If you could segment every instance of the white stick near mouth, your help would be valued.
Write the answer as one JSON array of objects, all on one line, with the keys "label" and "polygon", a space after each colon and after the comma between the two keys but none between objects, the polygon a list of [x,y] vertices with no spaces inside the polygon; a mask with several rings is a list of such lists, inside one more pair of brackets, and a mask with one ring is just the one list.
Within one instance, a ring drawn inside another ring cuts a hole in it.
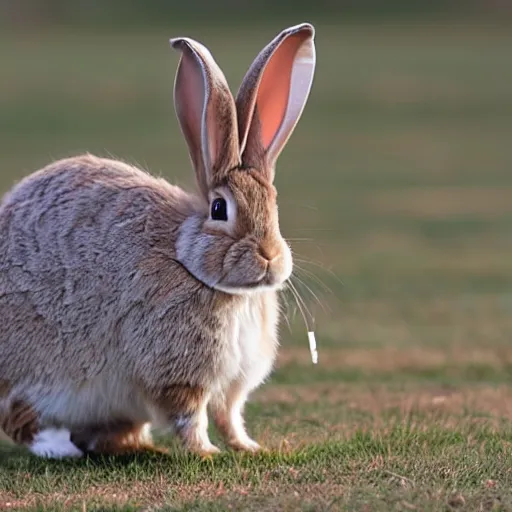
[{"label": "white stick near mouth", "polygon": [[312,360],[313,364],[317,364],[318,362],[318,351],[317,353],[315,334],[313,331],[309,331],[308,334],[309,343]]}]

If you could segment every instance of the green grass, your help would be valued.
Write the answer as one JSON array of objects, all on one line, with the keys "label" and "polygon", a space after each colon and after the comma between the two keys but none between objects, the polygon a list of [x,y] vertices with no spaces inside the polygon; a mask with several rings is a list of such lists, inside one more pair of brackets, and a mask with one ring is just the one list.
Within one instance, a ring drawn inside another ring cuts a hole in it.
[{"label": "green grass", "polygon": [[[255,394],[247,410],[248,429],[271,450],[254,458],[227,452],[209,462],[185,454],[168,439],[161,440],[172,447],[170,456],[147,455],[60,462],[40,461],[6,445],[0,446],[0,510],[401,510],[510,510],[512,506],[512,187],[512,32],[509,27],[448,25],[402,26],[341,26],[318,23],[318,73],[305,114],[280,161],[277,176],[283,233],[293,242],[298,276],[315,292],[321,304],[297,282],[313,313],[320,353],[320,365],[310,365],[305,324],[291,302],[287,309],[291,329],[283,324],[281,353],[274,377]],[[16,180],[55,158],[83,151],[121,156],[188,188],[193,184],[187,153],[176,123],[172,105],[172,85],[178,56],[168,48],[167,39],[182,29],[154,33],[54,32],[36,34],[0,34],[0,193]],[[211,48],[235,90],[256,52],[282,27],[261,26],[248,32],[220,29],[189,31]]]},{"label": "green grass", "polygon": [[13,507],[31,500],[31,510],[56,510],[69,506],[81,511],[85,500],[92,511],[114,506],[117,500],[134,507],[120,510],[138,510],[149,502],[159,504],[158,510],[226,510],[228,506],[253,510],[329,510],[342,508],[349,510],[369,502],[379,509],[390,507],[407,510],[407,503],[429,503],[432,509],[447,504],[456,494],[469,502],[480,503],[490,499],[507,509],[512,502],[506,490],[512,485],[510,452],[505,445],[512,441],[512,431],[507,426],[499,431],[480,426],[449,427],[432,425],[426,429],[421,425],[426,419],[411,416],[406,423],[391,417],[385,431],[357,430],[343,440],[314,443],[292,452],[278,451],[271,454],[252,457],[224,454],[211,461],[205,461],[176,452],[168,456],[132,456],[91,459],[75,462],[47,462],[29,458],[23,454],[12,454],[4,466],[0,482]]}]

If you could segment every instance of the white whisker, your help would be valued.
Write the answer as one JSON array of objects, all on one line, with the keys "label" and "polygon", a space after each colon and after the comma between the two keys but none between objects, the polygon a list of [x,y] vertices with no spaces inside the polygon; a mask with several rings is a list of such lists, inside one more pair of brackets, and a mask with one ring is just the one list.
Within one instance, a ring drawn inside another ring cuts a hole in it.
[{"label": "white whisker", "polygon": [[316,262],[302,258],[298,257],[294,254],[294,262],[309,264],[319,268],[328,273],[334,278],[342,285],[344,285],[343,281],[330,269]]},{"label": "white whisker", "polygon": [[302,267],[298,264],[295,264],[294,272],[299,273],[303,273],[305,277],[313,281],[321,287],[323,292],[330,293],[328,294],[333,294],[332,290],[321,278],[309,270]]},{"label": "white whisker", "polygon": [[326,314],[328,308],[330,312],[330,308],[325,306],[323,302],[319,299],[318,295],[313,291],[311,287],[296,275],[292,276],[291,275],[291,279],[295,278],[294,279],[309,292],[319,305]]}]

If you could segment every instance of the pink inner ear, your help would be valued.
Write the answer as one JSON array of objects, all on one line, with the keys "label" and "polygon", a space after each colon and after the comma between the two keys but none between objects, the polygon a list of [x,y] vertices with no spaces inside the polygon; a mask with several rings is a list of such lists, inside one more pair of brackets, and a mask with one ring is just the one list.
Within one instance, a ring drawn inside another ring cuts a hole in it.
[{"label": "pink inner ear", "polygon": [[201,148],[198,143],[201,141],[201,131],[202,111],[206,92],[204,86],[204,81],[201,70],[197,63],[184,56],[180,65],[180,73],[178,81],[178,95],[180,99],[180,116],[189,133],[186,134],[187,138],[195,151],[199,153],[193,157],[200,159]]},{"label": "pink inner ear", "polygon": [[290,92],[291,79],[294,60],[301,41],[303,36],[297,34],[290,37],[284,41],[271,58],[266,67],[260,83],[256,102],[261,126],[261,139],[264,149],[268,149],[281,125],[287,109]]}]

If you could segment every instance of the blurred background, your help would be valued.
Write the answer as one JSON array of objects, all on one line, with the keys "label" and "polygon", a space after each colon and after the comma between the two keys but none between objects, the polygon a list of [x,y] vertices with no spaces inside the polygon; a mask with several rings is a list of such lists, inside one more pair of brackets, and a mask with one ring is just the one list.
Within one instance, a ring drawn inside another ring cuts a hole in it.
[{"label": "blurred background", "polygon": [[169,49],[168,38],[184,34],[206,43],[225,72],[234,92],[257,52],[284,27],[310,20],[316,27],[318,63],[316,79],[304,115],[279,162],[277,177],[283,233],[293,244],[297,264],[296,285],[315,320],[321,365],[310,371],[306,329],[290,294],[288,310],[291,330],[283,329],[280,369],[273,378],[276,383],[307,384],[308,380],[327,381],[458,383],[503,382],[511,377],[512,277],[512,3],[506,0],[392,0],[240,1],[228,0],[175,2],[156,0],[0,0],[0,192],[6,191],[17,180],[55,159],[86,151],[123,158],[185,187],[194,185],[187,151],[176,121],[172,101],[172,87],[179,55]]}]

